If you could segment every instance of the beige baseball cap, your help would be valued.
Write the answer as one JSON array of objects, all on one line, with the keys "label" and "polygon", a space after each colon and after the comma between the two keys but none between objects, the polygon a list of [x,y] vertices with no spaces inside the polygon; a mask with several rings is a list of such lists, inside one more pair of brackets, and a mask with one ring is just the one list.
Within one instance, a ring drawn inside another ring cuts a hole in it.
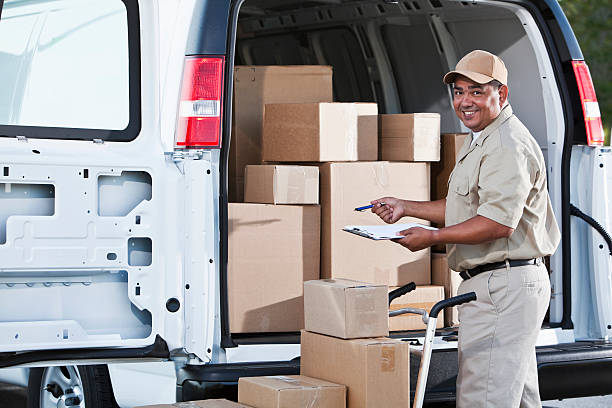
[{"label": "beige baseball cap", "polygon": [[447,73],[443,79],[444,83],[450,84],[455,81],[457,76],[464,76],[479,84],[484,84],[496,80],[507,86],[507,70],[503,61],[497,56],[484,50],[474,50],[463,57],[457,64],[455,70]]}]

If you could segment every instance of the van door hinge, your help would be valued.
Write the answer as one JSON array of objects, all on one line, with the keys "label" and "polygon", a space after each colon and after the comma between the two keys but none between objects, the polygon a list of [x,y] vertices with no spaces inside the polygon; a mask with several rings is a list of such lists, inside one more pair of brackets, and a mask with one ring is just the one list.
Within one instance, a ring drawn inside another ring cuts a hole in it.
[{"label": "van door hinge", "polygon": [[203,158],[204,152],[201,150],[177,150],[172,153],[172,157],[175,162],[179,162],[187,159],[190,160],[200,160]]},{"label": "van door hinge", "polygon": [[26,142],[28,141],[27,137],[23,136],[16,136],[17,140],[22,142]]},{"label": "van door hinge", "polygon": [[96,144],[104,144],[104,141],[101,139],[93,139],[93,143]]}]

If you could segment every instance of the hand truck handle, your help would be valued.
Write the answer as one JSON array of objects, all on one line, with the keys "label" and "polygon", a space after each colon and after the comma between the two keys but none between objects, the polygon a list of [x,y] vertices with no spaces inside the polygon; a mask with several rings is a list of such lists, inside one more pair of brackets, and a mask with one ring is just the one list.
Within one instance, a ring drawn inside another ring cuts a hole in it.
[{"label": "hand truck handle", "polygon": [[475,300],[477,299],[475,292],[470,292],[465,294],[449,298],[441,301],[435,304],[431,309],[429,313],[430,317],[436,318],[441,310],[448,307],[451,307],[465,303]]},{"label": "hand truck handle", "polygon": [[389,305],[390,305],[393,300],[407,293],[416,289],[416,284],[413,282],[411,282],[390,292],[389,293],[389,301],[388,299]]}]

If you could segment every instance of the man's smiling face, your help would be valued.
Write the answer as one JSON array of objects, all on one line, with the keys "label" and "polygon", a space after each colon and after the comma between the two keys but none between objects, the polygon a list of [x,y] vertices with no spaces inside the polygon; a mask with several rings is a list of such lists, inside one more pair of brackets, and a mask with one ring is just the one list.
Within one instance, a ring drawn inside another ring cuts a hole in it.
[{"label": "man's smiling face", "polygon": [[481,131],[497,118],[507,98],[507,87],[504,85],[498,87],[491,84],[479,84],[464,77],[460,77],[454,82],[453,91],[453,104],[456,114],[466,127],[476,132]]}]

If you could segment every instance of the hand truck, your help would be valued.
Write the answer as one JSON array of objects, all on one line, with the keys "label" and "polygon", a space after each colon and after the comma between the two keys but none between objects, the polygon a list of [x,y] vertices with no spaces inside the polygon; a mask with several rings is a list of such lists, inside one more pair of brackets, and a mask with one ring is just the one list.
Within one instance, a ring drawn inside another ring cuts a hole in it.
[{"label": "hand truck", "polygon": [[[427,325],[425,338],[422,351],[418,350],[413,350],[422,356],[421,358],[413,404],[413,408],[422,408],[424,400],[425,391],[431,358],[433,342],[435,335],[437,320],[439,312],[445,308],[455,306],[475,300],[476,300],[476,295],[473,291],[465,294],[449,298],[436,303],[428,313],[425,309],[411,308],[404,308],[389,312],[390,317],[406,314],[418,314],[422,316],[423,322]],[[395,299],[415,289],[416,285],[413,282],[394,290],[389,293],[389,305]]]}]

